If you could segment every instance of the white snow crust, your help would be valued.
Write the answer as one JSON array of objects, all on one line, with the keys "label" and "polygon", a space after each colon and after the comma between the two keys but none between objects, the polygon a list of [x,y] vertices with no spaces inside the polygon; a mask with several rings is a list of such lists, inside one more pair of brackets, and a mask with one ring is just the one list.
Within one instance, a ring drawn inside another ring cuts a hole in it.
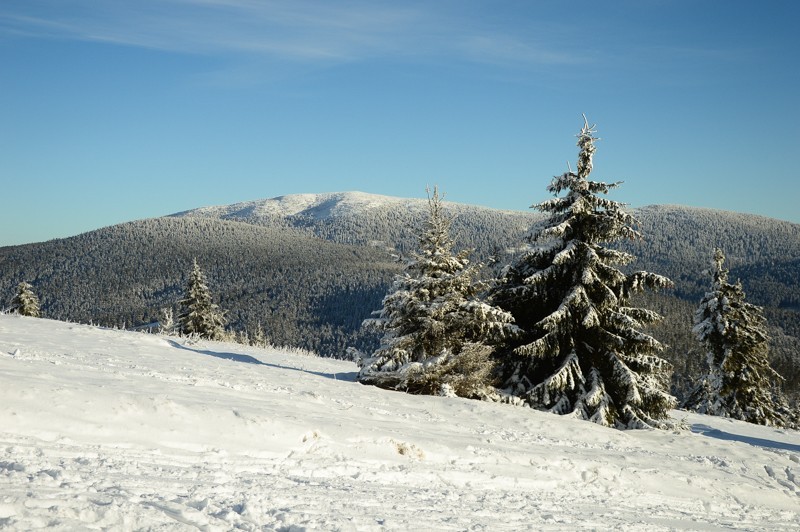
[{"label": "white snow crust", "polygon": [[[398,210],[413,212],[427,212],[428,206],[427,199],[395,197],[354,191],[346,192],[294,194],[227,205],[203,207],[175,214],[174,216],[205,217],[236,220],[251,223],[257,223],[282,218],[299,218],[311,220],[325,220],[331,218],[340,218],[357,217],[364,212]],[[496,210],[489,208],[449,202],[443,202],[452,211],[470,210]]]},{"label": "white snow crust", "polygon": [[319,220],[335,216],[345,216],[357,214],[365,210],[378,209],[388,209],[399,206],[414,208],[419,202],[419,209],[425,208],[424,200],[406,199],[360,192],[337,192],[333,193],[318,193],[294,194],[265,199],[237,203],[228,205],[203,207],[177,214],[181,216],[192,216],[215,217],[253,222],[263,219],[290,217],[303,217]]},{"label": "white snow crust", "polygon": [[11,530],[460,530],[798,530],[800,526],[800,433],[676,411],[691,429],[680,431],[619,431],[526,408],[454,398],[413,396],[357,384],[353,363],[215,342],[187,344],[185,340],[2,314],[0,330],[0,528]]}]

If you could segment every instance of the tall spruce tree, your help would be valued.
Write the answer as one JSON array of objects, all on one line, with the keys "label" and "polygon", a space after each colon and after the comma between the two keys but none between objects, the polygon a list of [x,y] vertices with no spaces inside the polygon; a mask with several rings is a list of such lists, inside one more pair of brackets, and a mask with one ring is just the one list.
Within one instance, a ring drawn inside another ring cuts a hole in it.
[{"label": "tall spruce tree", "polygon": [[524,334],[506,350],[502,359],[502,381],[508,392],[519,397],[534,408],[561,414],[569,414],[604,425],[620,428],[666,427],[670,425],[668,411],[675,406],[675,400],[666,390],[671,366],[657,355],[663,345],[640,329],[661,319],[658,314],[650,310],[628,306],[631,295],[645,288],[659,289],[672,285],[666,277],[643,271],[625,274],[615,266],[631,262],[633,255],[604,246],[620,239],[638,238],[635,219],[623,210],[623,205],[602,197],[618,185],[588,180],[595,151],[595,130],[584,118],[584,125],[578,137],[579,154],[576,173],[570,171],[554,178],[547,190],[557,197],[532,206],[550,216],[543,224],[533,228],[529,240],[533,248],[506,268],[490,300],[511,313]]},{"label": "tall spruce tree", "polygon": [[178,318],[179,333],[186,335],[197,335],[202,338],[217,340],[223,339],[226,320],[224,314],[217,305],[213,303],[211,293],[206,282],[205,276],[195,258],[189,280],[185,298],[179,302],[182,310]]},{"label": "tall spruce tree", "polygon": [[36,317],[40,317],[40,311],[39,300],[33,291],[33,287],[28,283],[23,281],[18,284],[17,292],[11,303],[11,311],[24,316]]},{"label": "tall spruce tree", "polygon": [[741,282],[731,284],[728,280],[728,270],[723,266],[725,256],[722,250],[716,248],[711,272],[712,287],[702,300],[695,314],[693,332],[706,351],[707,361],[707,372],[684,404],[686,408],[702,413],[733,418],[757,424],[783,427],[793,423],[788,405],[777,384],[783,378],[769,366],[768,355],[769,337],[766,328],[766,321],[760,307],[746,302]]},{"label": "tall spruce tree", "polygon": [[358,378],[360,382],[413,393],[453,395],[480,398],[493,393],[493,345],[515,331],[510,314],[477,299],[484,286],[477,279],[479,265],[470,264],[468,250],[453,254],[453,241],[449,234],[451,222],[444,212],[438,188],[429,197],[429,216],[420,237],[419,250],[408,263],[405,272],[396,277],[391,291],[385,298],[378,319],[366,320],[365,325],[375,327],[384,332],[379,348],[369,356],[361,355],[359,361],[361,367]]}]

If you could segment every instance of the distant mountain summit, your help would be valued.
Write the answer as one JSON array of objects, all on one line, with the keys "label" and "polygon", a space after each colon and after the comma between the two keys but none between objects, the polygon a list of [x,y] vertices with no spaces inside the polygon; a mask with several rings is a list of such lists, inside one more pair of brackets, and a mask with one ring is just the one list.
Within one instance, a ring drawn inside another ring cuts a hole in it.
[{"label": "distant mountain summit", "polygon": [[[305,224],[327,220],[369,216],[384,216],[388,211],[401,212],[415,217],[424,215],[427,211],[427,198],[404,198],[354,191],[343,192],[295,194],[219,206],[210,206],[193,209],[173,214],[172,217],[199,217],[232,220],[259,225],[272,225],[279,219],[301,221]],[[531,218],[531,214],[527,212],[498,210],[487,207],[444,201],[443,204],[452,216],[475,213],[503,213],[509,217]]]},{"label": "distant mountain summit", "polygon": [[[275,227],[291,227],[308,231],[323,239],[341,243],[364,245],[378,244],[403,252],[413,249],[416,244],[418,231],[427,215],[427,198],[403,198],[352,191],[314,194],[297,194],[220,206],[212,206],[188,210],[170,216],[182,218],[205,218],[235,221],[256,225]],[[476,249],[478,257],[484,258],[495,247],[516,245],[530,226],[542,216],[532,212],[508,211],[444,201],[445,210],[453,219],[453,229],[458,246]]]},{"label": "distant mountain summit", "polygon": [[[792,270],[800,259],[800,224],[749,214],[677,205],[653,205],[630,210],[640,222],[641,241],[619,243],[638,257],[637,263],[648,263],[647,267],[674,277],[677,282],[691,281],[689,285],[678,287],[692,297],[703,294],[701,271],[707,268],[713,248],[724,249],[732,270],[756,267],[763,270],[775,265],[782,270]],[[315,194],[296,194],[219,206],[209,206],[177,213],[170,217],[237,221],[253,225],[301,229],[321,238],[335,242],[362,245],[380,244],[403,253],[415,248],[420,227],[426,216],[427,200],[423,198],[403,198],[358,192],[335,192]],[[511,211],[444,201],[445,212],[453,219],[452,230],[458,247],[474,249],[474,259],[482,260],[502,254],[517,253],[525,244],[525,238],[533,225],[543,220],[544,216],[536,211]],[[784,302],[772,301],[777,306],[800,308],[800,293],[795,298],[789,289]],[[786,276],[782,274],[771,280],[779,283]]]},{"label": "distant mountain summit", "polygon": [[236,203],[231,205],[202,207],[174,214],[171,216],[190,217],[209,217],[234,220],[257,224],[271,223],[276,218],[297,218],[321,220],[333,217],[345,217],[359,215],[365,212],[397,208],[412,210],[424,209],[426,199],[408,199],[360,192],[359,191],[345,192],[294,194],[265,199]]}]

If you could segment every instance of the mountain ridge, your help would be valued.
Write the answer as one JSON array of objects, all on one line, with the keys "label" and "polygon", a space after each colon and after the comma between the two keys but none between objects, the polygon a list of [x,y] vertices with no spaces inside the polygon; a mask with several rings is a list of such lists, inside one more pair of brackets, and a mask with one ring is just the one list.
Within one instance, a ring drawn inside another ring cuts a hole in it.
[{"label": "mountain ridge", "polygon": [[[325,218],[332,215],[343,215],[358,214],[358,209],[365,210],[387,207],[395,207],[399,205],[418,210],[424,210],[427,205],[427,198],[409,198],[356,191],[346,191],[342,192],[310,193],[289,194],[268,198],[238,202],[232,204],[205,206],[174,213],[166,216],[217,216],[245,218],[250,214],[253,218],[279,216],[307,216],[325,213],[319,218]],[[498,211],[512,213],[525,211],[506,210],[476,205],[447,201],[446,198],[444,202],[450,209],[459,208]]]},{"label": "mountain ridge", "polygon": [[[46,317],[116,326],[134,326],[158,320],[161,309],[175,306],[195,256],[209,276],[213,294],[229,315],[233,329],[252,331],[261,323],[275,345],[291,345],[341,358],[349,345],[367,351],[376,346],[377,336],[360,329],[360,323],[378,309],[405,257],[417,249],[419,231],[426,218],[427,200],[352,192],[294,195],[191,210],[166,216],[111,226],[65,239],[0,248],[0,308],[7,307],[21,279],[32,283],[42,302]],[[749,301],[763,306],[770,326],[772,362],[800,398],[800,225],[756,215],[693,207],[656,205],[631,210],[639,220],[642,239],[617,245],[637,257],[627,268],[661,273],[674,281],[675,290],[647,296],[646,304],[666,317],[653,333],[672,347],[664,354],[683,376],[694,374],[704,361],[691,334],[691,315],[711,282],[706,274],[715,246],[725,250],[732,279],[741,278]],[[471,260],[485,264],[484,277],[494,276],[526,248],[531,227],[545,219],[539,212],[506,211],[445,201],[445,212],[450,214],[456,249],[472,249]]]},{"label": "mountain ridge", "polygon": [[[204,206],[164,215],[170,217],[197,216],[210,217],[215,216],[243,221],[275,217],[315,217],[319,219],[358,214],[366,210],[401,206],[424,212],[427,207],[427,199],[376,194],[359,191],[289,194],[234,203]],[[672,212],[683,212],[733,218],[760,220],[795,226],[800,232],[800,223],[790,221],[759,214],[707,207],[673,204],[653,204],[627,208],[632,213],[653,211]],[[475,204],[448,201],[445,196],[443,203],[445,207],[456,212],[468,210],[497,212],[512,215],[532,216],[537,218],[542,216],[530,207],[523,209],[502,209]]]}]

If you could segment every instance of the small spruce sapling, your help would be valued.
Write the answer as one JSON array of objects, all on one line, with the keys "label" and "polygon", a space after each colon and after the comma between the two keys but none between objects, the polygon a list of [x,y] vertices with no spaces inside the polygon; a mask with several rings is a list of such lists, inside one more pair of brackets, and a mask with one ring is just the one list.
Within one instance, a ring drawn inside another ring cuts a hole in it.
[{"label": "small spruce sapling", "polygon": [[158,333],[164,335],[170,335],[175,333],[177,325],[174,319],[174,312],[172,307],[166,307],[161,309],[159,322]]},{"label": "small spruce sapling", "polygon": [[224,328],[226,324],[226,319],[223,312],[212,301],[212,297],[206,282],[205,276],[195,259],[188,284],[185,298],[179,301],[182,311],[178,318],[179,332],[184,335],[190,336],[195,335],[201,338],[216,340],[223,340],[227,338]]},{"label": "small spruce sapling", "polygon": [[33,286],[24,281],[18,284],[17,288],[17,292],[11,303],[11,311],[23,316],[36,317],[40,317],[41,313],[38,299],[36,295],[33,291]]},{"label": "small spruce sapling", "polygon": [[268,346],[269,342],[261,322],[259,322],[256,327],[251,337],[251,345],[259,347],[264,348]]}]

